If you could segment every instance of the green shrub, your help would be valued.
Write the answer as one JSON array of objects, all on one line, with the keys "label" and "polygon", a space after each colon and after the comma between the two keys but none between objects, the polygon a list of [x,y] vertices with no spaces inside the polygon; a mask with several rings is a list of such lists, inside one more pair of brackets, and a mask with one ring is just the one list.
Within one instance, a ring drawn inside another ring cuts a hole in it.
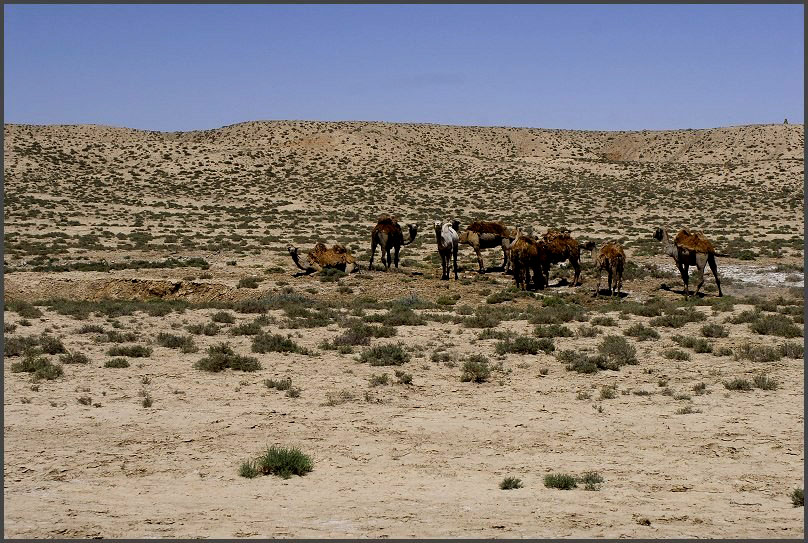
[{"label": "green shrub", "polygon": [[400,344],[386,344],[382,345],[377,345],[364,350],[360,356],[360,362],[367,363],[373,366],[379,366],[402,365],[410,360],[409,354],[405,352]]},{"label": "green shrub", "polygon": [[39,338],[36,336],[11,336],[4,339],[4,357],[13,357],[22,355],[27,352],[37,350],[39,343]]},{"label": "green shrub", "polygon": [[220,311],[212,315],[211,320],[216,323],[220,323],[231,324],[235,323],[235,317],[233,314],[226,311]]},{"label": "green shrub", "polygon": [[545,487],[565,490],[569,490],[577,487],[576,477],[568,474],[559,474],[551,473],[544,476],[544,483]]},{"label": "green shrub", "polygon": [[804,491],[801,487],[796,489],[794,489],[790,495],[791,500],[794,507],[804,507]]},{"label": "green shrub", "polygon": [[749,324],[750,329],[757,334],[766,335],[773,335],[788,338],[798,337],[802,336],[802,332],[799,327],[793,323],[792,319],[784,315],[777,314],[773,315],[765,315]]},{"label": "green shrub", "polygon": [[578,478],[578,482],[583,483],[585,490],[590,491],[595,491],[600,490],[600,484],[602,484],[604,480],[602,476],[598,472],[593,471],[589,472],[586,472]]},{"label": "green shrub", "polygon": [[389,374],[385,373],[380,375],[372,374],[368,380],[371,387],[386,385],[390,384]]},{"label": "green shrub", "polygon": [[239,476],[247,478],[253,478],[257,477],[261,473],[256,464],[255,461],[247,460],[240,465],[239,472]]},{"label": "green shrub", "polygon": [[490,376],[491,371],[488,358],[482,355],[477,354],[468,356],[463,365],[460,378],[461,382],[471,382],[480,383],[486,381]]},{"label": "green shrub", "polygon": [[506,477],[500,482],[499,487],[500,489],[505,490],[516,489],[524,487],[520,479],[515,477]]},{"label": "green shrub", "polygon": [[726,389],[730,390],[751,391],[753,388],[753,384],[747,380],[742,378],[735,378],[730,381],[724,381],[723,383]]},{"label": "green shrub", "polygon": [[286,447],[270,446],[265,453],[256,460],[256,467],[263,475],[272,474],[287,479],[294,475],[302,476],[313,470],[313,460],[299,449],[295,447]]},{"label": "green shrub", "polygon": [[706,318],[704,314],[697,310],[691,307],[683,310],[679,309],[655,318],[651,319],[650,325],[654,327],[664,327],[679,328],[690,322],[698,322],[702,321]]},{"label": "green shrub", "polygon": [[261,325],[259,320],[255,318],[255,320],[247,322],[242,323],[231,328],[230,331],[231,335],[236,336],[254,336],[259,334],[262,330]]},{"label": "green shrub", "polygon": [[214,336],[218,334],[220,330],[219,326],[212,322],[209,323],[188,325],[187,330],[192,334],[197,335],[201,335]]},{"label": "green shrub", "polygon": [[757,388],[764,390],[776,390],[780,384],[775,380],[770,378],[764,374],[759,374],[754,377],[753,381],[753,385]]},{"label": "green shrub", "polygon": [[802,359],[804,356],[804,345],[799,343],[793,342],[785,342],[779,346],[779,350],[782,356],[789,358],[798,359]]},{"label": "green shrub", "polygon": [[4,302],[4,310],[16,312],[23,318],[29,319],[42,317],[43,315],[42,311],[31,303],[19,300],[9,300]]},{"label": "green shrub", "polygon": [[555,324],[549,325],[538,325],[535,327],[534,334],[541,338],[568,337],[574,336],[574,332],[569,328],[563,325]]},{"label": "green shrub", "polygon": [[126,368],[130,366],[129,362],[124,358],[117,357],[119,358],[113,358],[105,362],[104,365],[105,368]]},{"label": "green shrub", "polygon": [[152,348],[136,344],[134,345],[116,345],[107,350],[107,354],[111,356],[121,356],[137,358],[138,357],[150,357],[152,353]]},{"label": "green shrub", "polygon": [[587,374],[595,373],[602,369],[606,369],[611,366],[608,359],[605,355],[590,356],[584,353],[572,350],[565,350],[558,353],[557,358],[560,362],[564,363],[567,370]]},{"label": "green shrub", "polygon": [[263,382],[266,387],[271,389],[273,388],[277,390],[282,391],[288,390],[292,388],[292,381],[290,377],[286,377],[286,378],[278,380],[269,379],[265,379]]},{"label": "green shrub", "polygon": [[280,352],[289,352],[294,353],[300,351],[300,347],[292,340],[279,334],[270,334],[263,332],[254,336],[252,342],[251,351],[257,353]]},{"label": "green shrub", "polygon": [[618,369],[623,365],[629,365],[638,364],[636,357],[636,348],[632,345],[622,336],[605,336],[598,346],[598,352],[609,360],[609,367],[605,369]]},{"label": "green shrub", "polygon": [[237,288],[254,288],[252,289],[258,288],[259,284],[261,280],[259,277],[252,276],[248,277],[242,278],[237,282]]},{"label": "green shrub", "polygon": [[719,338],[728,337],[728,330],[723,326],[719,324],[708,324],[701,327],[701,332],[704,337],[715,338]]},{"label": "green shrub", "polygon": [[197,352],[198,350],[191,336],[183,336],[160,332],[156,339],[158,344],[164,347],[179,349],[184,353],[190,353]]},{"label": "green shrub", "polygon": [[262,367],[256,358],[238,355],[233,350],[228,343],[221,343],[219,344],[210,346],[207,350],[208,356],[201,359],[194,364],[194,368],[211,372],[219,372],[229,368],[246,372],[259,370]]},{"label": "green shrub", "polygon": [[84,354],[80,352],[73,351],[60,356],[59,360],[63,364],[86,364],[89,362],[89,358]]},{"label": "green shrub", "polygon": [[782,359],[782,353],[780,349],[769,346],[761,345],[752,346],[748,343],[744,343],[735,350],[735,358],[738,360],[748,359],[754,362],[773,362]]},{"label": "green shrub", "polygon": [[413,380],[413,376],[400,370],[395,370],[395,375],[397,378],[399,384],[411,385]]},{"label": "green shrub", "polygon": [[555,347],[551,338],[536,339],[529,336],[517,336],[513,338],[507,338],[499,342],[494,346],[498,354],[512,353],[525,354],[537,354],[541,351],[548,353],[554,351]]},{"label": "green shrub", "polygon": [[48,335],[43,333],[39,339],[39,346],[44,353],[52,355],[57,354],[66,353],[66,349],[60,339]]},{"label": "green shrub", "polygon": [[596,316],[591,319],[590,324],[600,326],[605,326],[609,327],[617,325],[617,321],[614,318],[606,316]]},{"label": "green shrub", "polygon": [[24,372],[31,373],[33,380],[37,381],[43,379],[48,380],[52,380],[62,376],[63,372],[62,366],[53,364],[47,357],[39,356],[36,353],[30,352],[24,356],[23,361],[12,363],[11,368],[11,372]]},{"label": "green shrub", "polygon": [[653,339],[659,339],[660,337],[659,333],[654,330],[653,328],[647,327],[640,323],[638,323],[633,325],[624,331],[625,335],[637,338],[638,340],[643,341]]},{"label": "green shrub", "polygon": [[677,349],[666,349],[662,353],[665,358],[672,360],[688,361],[691,360],[690,354],[684,351]]}]

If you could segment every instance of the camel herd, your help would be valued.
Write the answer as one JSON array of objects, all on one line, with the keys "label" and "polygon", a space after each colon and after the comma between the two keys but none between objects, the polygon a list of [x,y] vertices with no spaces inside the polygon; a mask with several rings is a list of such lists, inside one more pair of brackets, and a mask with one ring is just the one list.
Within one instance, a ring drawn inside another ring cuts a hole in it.
[{"label": "camel herd", "polygon": [[[480,274],[485,271],[481,249],[501,247],[503,251],[503,272],[513,274],[517,288],[524,290],[531,288],[543,289],[549,285],[549,270],[551,265],[568,261],[574,272],[572,286],[578,286],[581,272],[580,259],[581,249],[589,250],[594,255],[596,244],[592,241],[581,244],[566,230],[550,229],[540,237],[513,227],[509,227],[498,221],[473,221],[461,234],[459,221],[444,222],[436,219],[434,225],[436,243],[442,266],[441,280],[450,280],[450,270],[457,281],[457,254],[460,243],[469,245],[477,256]],[[718,276],[715,256],[727,256],[717,253],[712,243],[700,232],[691,232],[683,228],[671,242],[666,230],[657,227],[653,237],[663,243],[664,252],[673,257],[685,285],[685,297],[689,296],[689,266],[696,266],[699,273],[699,281],[695,291],[697,296],[704,282],[704,268],[708,263],[715,278],[719,296],[723,296]],[[419,228],[414,224],[407,224],[408,237],[405,241],[403,228],[393,216],[385,215],[380,218],[371,233],[371,254],[368,269],[372,270],[376,248],[380,247],[381,261],[386,271],[393,265],[398,268],[400,247],[413,243]],[[317,243],[312,251],[302,256],[297,247],[289,246],[288,250],[295,264],[306,273],[319,272],[326,268],[335,268],[348,273],[359,270],[356,260],[344,246],[336,244],[329,248],[324,243]],[[594,296],[599,294],[603,270],[607,271],[609,295],[620,297],[622,289],[622,276],[626,261],[626,255],[621,245],[613,240],[601,245],[593,264],[598,278]]]}]

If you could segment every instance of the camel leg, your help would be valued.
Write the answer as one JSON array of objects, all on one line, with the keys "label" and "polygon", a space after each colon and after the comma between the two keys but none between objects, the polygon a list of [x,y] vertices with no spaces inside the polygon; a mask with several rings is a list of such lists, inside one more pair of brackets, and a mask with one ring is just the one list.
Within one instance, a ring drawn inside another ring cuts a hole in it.
[{"label": "camel leg", "polygon": [[613,272],[611,267],[607,267],[608,281],[608,285],[609,293],[610,297],[613,296]]},{"label": "camel leg", "polygon": [[720,284],[720,281],[717,274],[717,265],[715,261],[715,256],[712,254],[710,254],[707,261],[714,276],[718,290],[718,296],[721,297],[723,296]]},{"label": "camel leg", "polygon": [[[457,262],[458,246],[454,245],[452,250],[453,256],[453,266],[455,278],[456,282],[458,279],[457,266]],[[447,277],[448,275],[448,262],[447,264]]]},{"label": "camel leg", "polygon": [[579,263],[577,258],[575,259],[570,259],[570,261],[574,269],[574,272],[573,287],[577,286],[578,284],[579,279],[581,270],[580,263]]},{"label": "camel leg", "polygon": [[696,259],[696,266],[699,273],[699,281],[695,290],[695,295],[698,296],[699,291],[702,286],[704,282],[704,269],[707,262],[707,255],[697,254]]},{"label": "camel leg", "polygon": [[377,246],[377,242],[374,235],[373,237],[372,235],[370,262],[368,268],[369,270],[373,270],[373,261]]},{"label": "camel leg", "polygon": [[598,270],[598,276],[597,285],[595,291],[594,296],[598,298],[600,290],[602,275],[602,268]]},{"label": "camel leg", "polygon": [[689,278],[689,265],[685,264],[681,264],[683,265],[679,265],[679,270],[684,283],[685,291],[685,298],[689,297],[689,284],[688,286]]},{"label": "camel leg", "polygon": [[622,289],[622,278],[623,268],[621,263],[617,267],[616,272],[616,276],[617,294],[618,298],[620,298]]},{"label": "camel leg", "polygon": [[395,268],[398,269],[399,265],[399,258],[400,246],[395,246],[394,249],[394,258]]},{"label": "camel leg", "polygon": [[473,246],[473,248],[476,254],[478,261],[479,269],[479,273],[485,273],[484,265],[483,260],[481,254],[481,250],[479,246]]}]

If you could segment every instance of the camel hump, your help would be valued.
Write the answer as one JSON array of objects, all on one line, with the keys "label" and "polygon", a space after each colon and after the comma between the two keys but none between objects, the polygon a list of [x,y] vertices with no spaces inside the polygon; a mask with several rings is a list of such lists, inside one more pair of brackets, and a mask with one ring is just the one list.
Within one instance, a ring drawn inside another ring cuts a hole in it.
[{"label": "camel hump", "polygon": [[676,246],[692,251],[704,253],[715,253],[716,251],[714,245],[706,237],[702,232],[698,231],[692,232],[687,229],[681,229],[674,240]]},{"label": "camel hump", "polygon": [[401,229],[396,217],[387,214],[381,215],[378,219],[377,224],[373,231],[380,232],[384,232],[388,233],[393,232],[400,231]]},{"label": "camel hump", "polygon": [[622,247],[618,242],[611,241],[603,245],[601,249],[600,254],[603,258],[611,260],[619,260],[617,259],[625,260],[625,255],[624,251]]},{"label": "camel hump", "polygon": [[490,233],[505,237],[510,237],[511,232],[502,222],[496,221],[474,221],[468,226],[467,230],[478,233]]}]

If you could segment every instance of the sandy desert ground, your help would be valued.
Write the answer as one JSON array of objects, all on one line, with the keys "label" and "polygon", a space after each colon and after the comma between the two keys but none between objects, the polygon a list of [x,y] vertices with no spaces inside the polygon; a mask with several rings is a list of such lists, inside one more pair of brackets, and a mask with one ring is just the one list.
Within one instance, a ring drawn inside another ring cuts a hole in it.
[{"label": "sandy desert ground", "polygon": [[[805,509],[792,504],[792,492],[804,488],[804,125],[762,125],[679,131],[603,132],[336,122],[247,122],[210,131],[163,133],[97,126],[4,125],[4,159],[4,536],[34,538],[329,537],[803,538]],[[501,249],[483,251],[488,273],[480,274],[471,248],[460,246],[460,281],[442,281],[432,219],[496,219],[538,232],[565,226],[580,240],[620,240],[628,256],[622,299],[595,298],[591,255],[583,253],[583,285],[572,287],[569,267],[553,266],[550,289],[522,293],[500,269]],[[708,271],[704,296],[685,301],[673,262],[651,236],[657,226],[701,228],[728,257],[717,257],[723,298]],[[399,271],[368,271],[370,229],[386,211],[420,226],[415,242],[402,248]],[[345,244],[364,266],[360,273],[300,275],[285,249],[290,243],[308,251],[317,241]],[[240,477],[240,466],[273,445],[298,447],[314,460],[314,470],[301,477]],[[223,343],[261,365],[256,371],[205,372],[194,365]],[[581,481],[571,491],[545,486],[549,474],[570,474]],[[482,382],[460,380],[465,367],[490,370]],[[396,365],[381,365],[380,344],[401,357]],[[521,478],[522,488],[499,489],[506,476]],[[592,471],[603,479],[588,489],[580,478]],[[291,393],[266,385],[291,378]],[[129,367],[107,367],[122,357]]]}]

